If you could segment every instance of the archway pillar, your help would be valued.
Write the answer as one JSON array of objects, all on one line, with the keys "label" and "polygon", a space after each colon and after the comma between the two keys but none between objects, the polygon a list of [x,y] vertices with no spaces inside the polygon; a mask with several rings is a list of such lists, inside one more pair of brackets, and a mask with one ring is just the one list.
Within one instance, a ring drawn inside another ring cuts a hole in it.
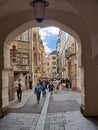
[{"label": "archway pillar", "polygon": [[82,115],[89,116],[98,116],[98,81],[97,83],[98,79],[98,75],[97,77],[98,69],[97,64],[95,60],[92,57],[92,51],[90,42],[89,41],[89,45],[87,41],[83,43],[82,50],[83,50],[82,53],[82,66],[83,64],[82,74],[83,78],[82,76],[82,86],[81,101],[81,112],[84,114]]},{"label": "archway pillar", "polygon": [[0,68],[0,117],[2,117],[2,75],[3,63],[3,47],[1,43],[0,45],[0,63],[1,61]]},{"label": "archway pillar", "polygon": [[9,84],[8,77],[8,70],[6,69],[2,71],[2,116],[6,114],[8,108],[9,102],[8,88],[8,82]]},{"label": "archway pillar", "polygon": [[3,66],[0,66],[0,117],[2,117],[5,113],[6,115],[7,109],[8,111],[9,99],[8,91],[9,83],[9,78],[8,74],[10,66],[10,53],[9,48],[7,44],[4,45],[3,43],[0,47],[0,57],[2,64],[1,65]]}]

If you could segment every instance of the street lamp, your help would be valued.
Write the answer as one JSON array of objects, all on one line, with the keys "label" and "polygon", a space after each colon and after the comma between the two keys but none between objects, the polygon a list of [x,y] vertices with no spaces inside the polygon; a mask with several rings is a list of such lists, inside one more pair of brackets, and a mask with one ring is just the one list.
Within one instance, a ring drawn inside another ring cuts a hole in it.
[{"label": "street lamp", "polygon": [[46,1],[42,0],[34,0],[30,2],[30,6],[34,7],[34,13],[36,21],[39,23],[43,21],[45,12],[45,8],[43,7],[46,7],[50,4]]}]

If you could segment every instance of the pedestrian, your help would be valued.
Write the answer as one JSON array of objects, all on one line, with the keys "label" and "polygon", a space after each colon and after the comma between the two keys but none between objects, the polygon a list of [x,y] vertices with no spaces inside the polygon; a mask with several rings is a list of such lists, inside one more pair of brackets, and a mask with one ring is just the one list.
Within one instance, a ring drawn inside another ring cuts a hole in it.
[{"label": "pedestrian", "polygon": [[62,77],[61,83],[62,89],[65,90],[66,88],[66,80],[63,78]]},{"label": "pedestrian", "polygon": [[69,77],[65,79],[66,81],[66,88],[71,88],[71,80],[69,78]]},{"label": "pedestrian", "polygon": [[32,89],[32,79],[30,79],[29,84],[29,89]]},{"label": "pedestrian", "polygon": [[21,101],[22,97],[22,90],[23,84],[21,80],[22,79],[19,79],[17,85],[17,95],[18,101],[22,102]]},{"label": "pedestrian", "polygon": [[56,77],[58,78],[54,79],[54,85],[55,87],[54,92],[57,93],[58,89],[59,91],[60,85],[61,83],[60,78]]},{"label": "pedestrian", "polygon": [[40,78],[39,81],[40,85],[42,85],[42,78]]},{"label": "pedestrian", "polygon": [[53,94],[54,86],[52,80],[50,80],[48,87],[49,90],[51,95]]},{"label": "pedestrian", "polygon": [[53,79],[54,91],[56,94],[57,90],[57,86],[56,88],[57,84],[56,83],[56,79]]},{"label": "pedestrian", "polygon": [[45,96],[46,96],[46,90],[49,83],[46,79],[47,78],[43,78],[42,83],[41,81],[42,87],[42,95]]},{"label": "pedestrian", "polygon": [[39,81],[38,81],[34,90],[34,92],[36,95],[37,103],[41,102],[40,101],[40,97],[42,89],[42,86],[41,86]]}]

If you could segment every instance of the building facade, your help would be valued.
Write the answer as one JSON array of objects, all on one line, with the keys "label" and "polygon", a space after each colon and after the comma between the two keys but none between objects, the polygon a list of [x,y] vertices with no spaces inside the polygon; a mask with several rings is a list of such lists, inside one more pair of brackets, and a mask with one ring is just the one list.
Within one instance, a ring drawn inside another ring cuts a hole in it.
[{"label": "building facade", "polygon": [[71,80],[72,88],[75,89],[81,90],[81,76],[80,78],[81,72],[81,67],[80,69],[79,65],[81,58],[81,53],[80,46],[77,42],[72,36],[65,32],[61,30],[60,30],[58,39],[57,44],[57,55],[58,53],[57,57],[58,61],[57,67],[58,65],[58,73],[59,73],[61,78],[69,78]]},{"label": "building facade", "polygon": [[[11,68],[12,68],[9,73],[9,98],[10,100],[14,99],[15,95],[14,97],[16,83],[15,83],[20,77],[24,84],[23,89],[23,90],[30,89],[30,82],[32,79],[32,87],[35,86],[37,81],[45,71],[45,67],[43,63],[45,63],[46,58],[44,45],[43,44],[40,38],[39,33],[39,28],[32,28],[28,30],[27,30],[15,38],[15,40],[10,43],[10,56]],[[13,83],[14,81],[14,86],[13,88]],[[13,78],[13,81],[12,80]]]},{"label": "building facade", "polygon": [[57,74],[57,51],[53,51],[49,54],[48,59],[48,65],[49,75],[51,78],[55,78]]},{"label": "building facade", "polygon": [[34,28],[32,29],[33,31],[33,51],[34,49],[33,54],[33,64],[34,62],[33,67],[33,73],[34,85],[35,85],[38,79],[42,77],[42,75],[45,71],[45,67],[46,57],[45,49],[42,41],[39,34],[39,28]]}]

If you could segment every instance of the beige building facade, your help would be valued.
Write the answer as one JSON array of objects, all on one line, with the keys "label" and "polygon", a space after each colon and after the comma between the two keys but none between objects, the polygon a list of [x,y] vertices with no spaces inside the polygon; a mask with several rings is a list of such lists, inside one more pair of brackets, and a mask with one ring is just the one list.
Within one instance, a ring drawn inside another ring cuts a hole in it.
[{"label": "beige building facade", "polygon": [[52,72],[51,63],[51,58],[48,56],[46,59],[46,74],[49,79],[51,78],[51,70]]},{"label": "beige building facade", "polygon": [[29,83],[32,77],[31,78],[32,70],[31,65],[32,65],[31,61],[32,61],[31,57],[32,53],[32,29],[28,29],[30,30],[27,30],[14,39],[11,43],[10,41],[10,60],[11,68],[9,74],[9,85],[10,83],[9,90],[9,100],[13,100],[15,98],[15,94],[16,90],[17,82],[19,79],[20,77],[23,83],[23,90],[29,89]]},{"label": "beige building facade", "polygon": [[[45,63],[46,58],[44,45],[43,44],[40,38],[39,33],[39,28],[35,27],[37,28],[32,28],[28,30],[27,30],[21,34],[17,37],[16,36],[15,40],[10,43],[10,54],[11,68],[9,74],[9,81],[10,85],[9,90],[9,98],[10,100],[14,99],[15,95],[16,87],[17,83],[16,85],[18,79],[21,78],[22,81],[24,85],[23,86],[23,90],[31,89],[30,86],[30,82],[32,79],[32,87],[34,87],[35,86],[37,81],[45,71],[45,65],[42,63]],[[14,83],[14,88],[13,86]],[[12,75],[13,73],[13,77]],[[13,82],[12,80],[13,78]]]},{"label": "beige building facade", "polygon": [[49,74],[50,78],[55,78],[57,74],[57,52],[56,51],[52,51],[49,55],[47,59],[48,69]]},{"label": "beige building facade", "polygon": [[39,28],[37,27],[32,29],[33,31],[33,54],[32,52],[33,57],[32,55],[33,59],[32,61],[33,63],[33,80],[34,78],[33,82],[34,80],[34,85],[36,85],[37,80],[42,77],[43,72],[44,74],[45,69],[46,55],[44,46],[39,34]]}]

